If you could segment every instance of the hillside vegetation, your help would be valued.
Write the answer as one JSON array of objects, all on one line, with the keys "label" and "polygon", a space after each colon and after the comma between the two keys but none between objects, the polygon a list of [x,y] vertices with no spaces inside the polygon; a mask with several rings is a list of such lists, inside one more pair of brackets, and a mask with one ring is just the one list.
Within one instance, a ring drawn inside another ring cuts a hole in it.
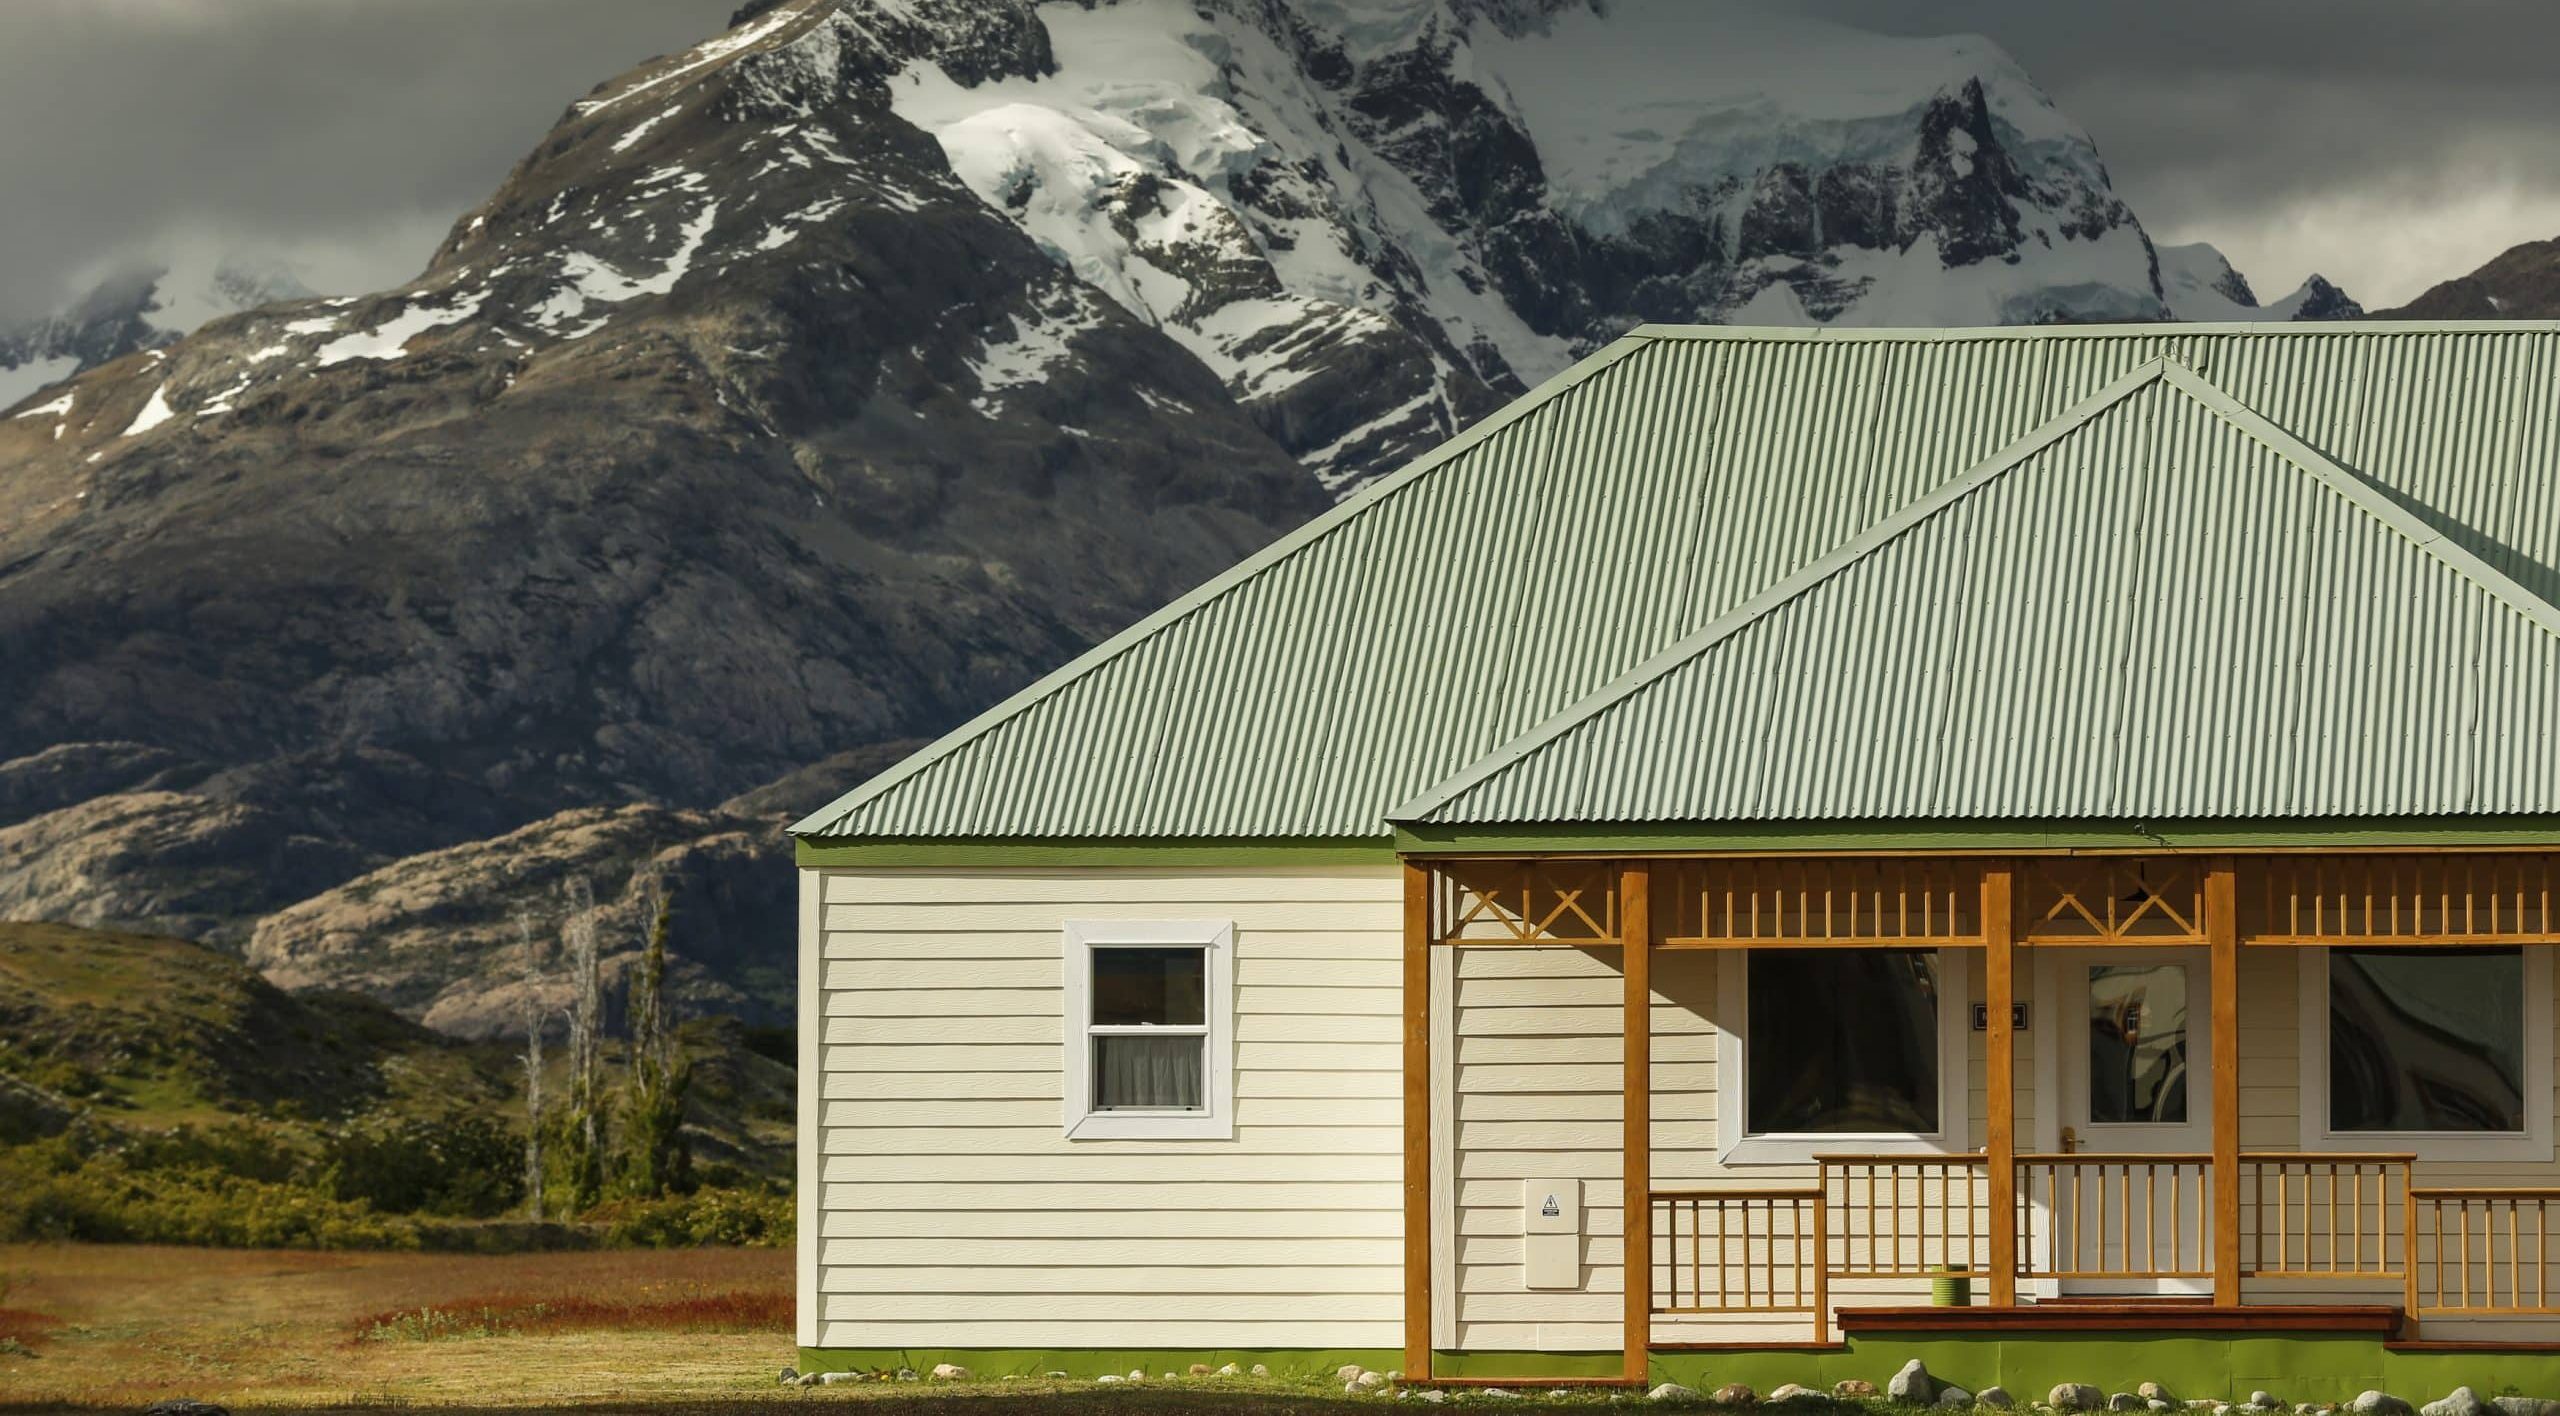
[{"label": "hillside vegetation", "polygon": [[[679,1041],[693,1068],[682,1130],[694,1177],[681,1194],[607,1192],[560,1224],[526,1222],[523,1071],[517,1044],[452,1040],[355,994],[285,994],[235,958],[180,940],[25,923],[0,925],[0,1239],[71,1239],[306,1247],[524,1247],[599,1243],[777,1242],[789,1233],[787,1185],[793,1093],[787,1047],[721,1019],[687,1025]],[[546,1184],[555,1217],[572,1209],[557,1181]]]}]

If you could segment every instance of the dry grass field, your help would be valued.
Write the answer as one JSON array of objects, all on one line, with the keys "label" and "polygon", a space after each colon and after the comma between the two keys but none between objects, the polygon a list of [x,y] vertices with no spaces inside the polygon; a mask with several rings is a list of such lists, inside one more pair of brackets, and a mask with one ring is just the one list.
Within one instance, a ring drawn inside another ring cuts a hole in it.
[{"label": "dry grass field", "polygon": [[524,1409],[608,1401],[643,1407],[772,1399],[774,1372],[791,1361],[791,1253],[772,1249],[577,1252],[505,1256],[183,1249],[140,1246],[0,1245],[0,1409],[136,1409],[168,1397],[195,1397],[242,1409],[442,1405]]},{"label": "dry grass field", "polygon": [[[851,1405],[863,1416],[1171,1416],[1203,1410],[1226,1416],[1343,1416],[1381,1403],[1343,1398],[1326,1385],[1228,1381],[1106,1386],[1086,1383],[864,1384],[782,1389],[774,1375],[793,1360],[791,1252],[772,1249],[593,1251],[497,1256],[359,1252],[258,1251],[69,1244],[0,1246],[0,1413],[134,1411],[171,1397],[214,1401],[238,1413],[433,1410],[445,1416],[567,1410],[597,1416],[756,1416]],[[1606,1405],[1601,1395],[1536,1394],[1500,1405],[1506,1416]]]}]

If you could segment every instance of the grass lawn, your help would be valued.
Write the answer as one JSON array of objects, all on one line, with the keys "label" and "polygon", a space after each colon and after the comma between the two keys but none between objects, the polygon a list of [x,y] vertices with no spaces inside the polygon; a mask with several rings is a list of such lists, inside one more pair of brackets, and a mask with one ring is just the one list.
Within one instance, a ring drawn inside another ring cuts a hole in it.
[{"label": "grass lawn", "polygon": [[[235,1410],[513,1412],[766,1413],[858,1404],[863,1416],[1164,1416],[1200,1410],[1263,1416],[1378,1409],[1378,1400],[1347,1400],[1325,1387],[1208,1380],[1134,1386],[996,1382],[931,1388],[907,1384],[780,1389],[775,1374],[793,1360],[791,1251],[735,1249],[577,1252],[504,1256],[190,1249],[140,1246],[0,1245],[0,1411],[136,1410],[175,1396],[218,1402]],[[1522,1415],[1563,1402],[1470,1400],[1465,1405]]]}]

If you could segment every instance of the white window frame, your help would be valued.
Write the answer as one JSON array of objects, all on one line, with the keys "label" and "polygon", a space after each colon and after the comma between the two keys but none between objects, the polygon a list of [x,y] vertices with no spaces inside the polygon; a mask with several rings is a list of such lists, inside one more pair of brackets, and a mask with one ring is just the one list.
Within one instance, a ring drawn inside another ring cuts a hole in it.
[{"label": "white window frame", "polygon": [[[1233,925],[1226,921],[1174,920],[1091,921],[1069,920],[1063,930],[1065,1057],[1063,1075],[1063,1128],[1069,1140],[1142,1139],[1232,1139],[1234,1132],[1234,1050]],[[1204,1023],[1197,1027],[1139,1026],[1095,1026],[1091,1020],[1092,951],[1098,947],[1198,948],[1204,951]],[[1093,1038],[1098,1035],[1203,1036],[1203,1109],[1178,1111],[1093,1110]]]},{"label": "white window frame", "polygon": [[2409,1151],[2424,1161],[2549,1163],[2554,1159],[2552,1058],[2554,986],[2550,946],[2519,945],[2522,962],[2525,1129],[2520,1133],[2361,1131],[2336,1132],[2330,1128],[2329,1057],[2329,947],[2298,948],[2299,1149],[2306,1151]]},{"label": "white window frame", "polygon": [[1748,959],[1751,949],[1721,950],[1718,965],[1717,1002],[1717,1123],[1719,1162],[1726,1165],[1802,1165],[1818,1154],[1936,1155],[1966,1153],[1971,1124],[1969,1030],[1971,983],[1968,949],[1933,950],[1939,975],[1939,1130],[1926,1134],[1833,1132],[1749,1134],[1745,1130],[1748,1095]]}]

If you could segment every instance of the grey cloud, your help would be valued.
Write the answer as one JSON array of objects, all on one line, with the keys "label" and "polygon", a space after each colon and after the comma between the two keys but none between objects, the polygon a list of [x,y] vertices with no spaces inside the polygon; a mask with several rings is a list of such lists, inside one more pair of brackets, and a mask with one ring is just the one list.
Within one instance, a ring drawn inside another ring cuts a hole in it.
[{"label": "grey cloud", "polygon": [[0,3],[0,315],[49,307],[77,273],[114,253],[210,243],[285,249],[323,286],[388,284],[416,271],[454,216],[486,195],[575,96],[645,57],[686,47],[719,29],[737,0],[5,0]]},{"label": "grey cloud", "polygon": [[[74,275],[114,251],[221,247],[283,252],[324,290],[377,286],[411,274],[455,216],[487,193],[577,94],[650,54],[681,48],[717,30],[738,0],[0,0],[0,315],[50,305]],[[2396,302],[2521,240],[2560,235],[2560,108],[2547,67],[2560,33],[2560,6],[2533,0],[1825,0],[1770,0],[1890,33],[1983,32],[2014,53],[2099,143],[2118,185],[2160,240],[2213,239],[2272,297],[2319,268],[2373,305]]]}]

